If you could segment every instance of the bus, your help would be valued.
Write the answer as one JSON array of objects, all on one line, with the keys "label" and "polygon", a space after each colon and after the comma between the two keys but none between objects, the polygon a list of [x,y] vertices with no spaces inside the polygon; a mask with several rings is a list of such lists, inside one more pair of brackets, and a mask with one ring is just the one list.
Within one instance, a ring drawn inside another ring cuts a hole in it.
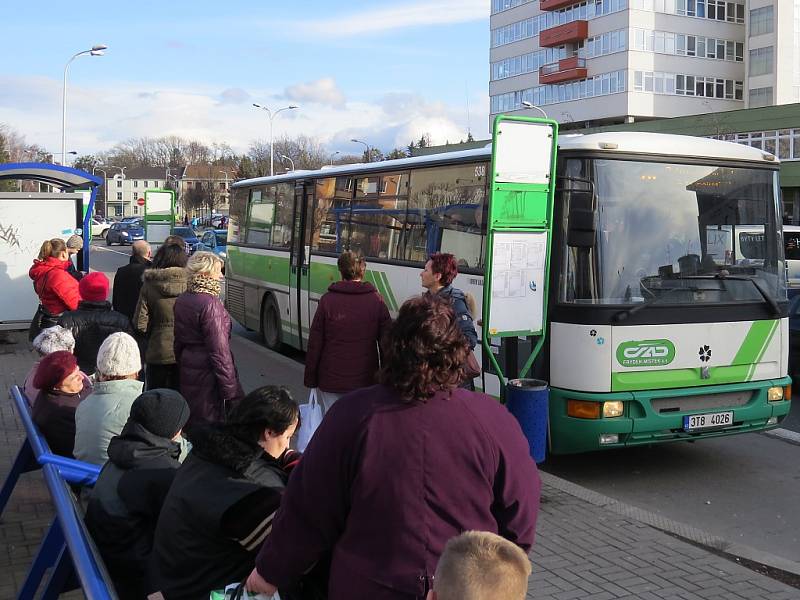
[{"label": "bus", "polygon": [[[559,136],[547,316],[547,340],[533,367],[533,375],[550,383],[549,449],[554,453],[572,453],[751,432],[776,427],[790,410],[792,380],[787,376],[788,344],[787,294],[777,159],[761,150],[717,140],[651,133],[611,132]],[[431,252],[450,252],[458,258],[459,274],[454,283],[480,303],[482,298],[491,147],[364,164],[351,164],[240,181],[233,185],[228,236],[225,303],[231,315],[245,327],[262,332],[267,347],[304,349],[319,298],[337,278],[336,254],[347,249],[363,251],[369,265],[365,278],[376,286],[394,315],[404,300],[421,292],[419,274]],[[490,347],[507,376],[516,377],[534,342],[527,338],[496,338]],[[491,371],[484,348],[483,371],[475,387],[498,397],[504,383]]]}]

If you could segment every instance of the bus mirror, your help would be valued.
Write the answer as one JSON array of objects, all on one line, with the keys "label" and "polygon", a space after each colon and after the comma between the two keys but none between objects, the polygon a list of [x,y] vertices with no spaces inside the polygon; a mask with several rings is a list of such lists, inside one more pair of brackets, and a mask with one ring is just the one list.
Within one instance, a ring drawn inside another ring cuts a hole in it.
[{"label": "bus mirror", "polygon": [[588,248],[594,246],[597,226],[597,214],[595,208],[595,200],[592,192],[585,190],[572,190],[568,193],[569,205],[567,235],[567,246]]}]

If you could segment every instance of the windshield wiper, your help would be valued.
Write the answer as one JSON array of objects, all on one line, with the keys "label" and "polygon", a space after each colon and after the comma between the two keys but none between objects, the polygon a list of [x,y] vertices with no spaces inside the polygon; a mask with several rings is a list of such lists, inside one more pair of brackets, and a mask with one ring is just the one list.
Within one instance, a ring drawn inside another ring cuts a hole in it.
[{"label": "windshield wiper", "polygon": [[775,316],[779,318],[782,316],[782,311],[776,299],[762,286],[761,282],[754,278],[738,276],[725,276],[717,274],[719,275],[709,276],[716,279],[742,281],[750,281],[761,295],[765,301],[772,309]]},{"label": "windshield wiper", "polygon": [[695,287],[674,287],[668,289],[662,294],[658,296],[653,293],[649,288],[644,288],[652,295],[648,300],[629,308],[621,311],[615,314],[612,319],[616,322],[626,321],[631,316],[649,306],[657,302],[675,291],[696,291],[699,289]]}]

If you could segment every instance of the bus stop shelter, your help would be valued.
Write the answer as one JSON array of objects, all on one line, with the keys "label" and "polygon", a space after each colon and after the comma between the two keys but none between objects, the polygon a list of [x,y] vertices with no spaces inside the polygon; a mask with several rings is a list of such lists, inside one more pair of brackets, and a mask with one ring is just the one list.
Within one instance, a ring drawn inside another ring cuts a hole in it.
[{"label": "bus stop shelter", "polygon": [[39,303],[27,273],[44,240],[58,237],[65,239],[76,233],[83,235],[84,245],[78,256],[78,268],[86,272],[89,268],[91,233],[91,220],[98,187],[103,183],[103,179],[83,171],[64,166],[45,163],[0,163],[0,181],[35,181],[55,188],[48,192],[0,192],[0,287],[3,291],[0,307],[0,329],[15,329],[27,327]]}]

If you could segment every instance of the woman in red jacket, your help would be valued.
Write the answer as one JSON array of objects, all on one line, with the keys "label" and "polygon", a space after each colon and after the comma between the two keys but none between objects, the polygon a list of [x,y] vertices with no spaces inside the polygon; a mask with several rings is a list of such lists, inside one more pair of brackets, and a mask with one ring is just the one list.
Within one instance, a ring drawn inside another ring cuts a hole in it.
[{"label": "woman in red jacket", "polygon": [[371,283],[362,281],[366,268],[366,262],[361,254],[347,250],[339,256],[337,263],[342,280],[331,284],[327,292],[321,298],[313,320],[308,343],[304,380],[305,387],[317,388],[320,404],[325,412],[345,393],[374,384],[379,365],[378,345],[385,331],[391,323],[391,318],[382,297]]},{"label": "woman in red jacket", "polygon": [[61,314],[67,311],[76,310],[80,299],[77,280],[70,275],[67,270],[70,264],[66,243],[61,239],[56,238],[43,242],[38,256],[28,273],[33,282],[34,289],[40,300],[42,319],[34,319],[29,335],[34,337],[44,328],[56,325]]}]

